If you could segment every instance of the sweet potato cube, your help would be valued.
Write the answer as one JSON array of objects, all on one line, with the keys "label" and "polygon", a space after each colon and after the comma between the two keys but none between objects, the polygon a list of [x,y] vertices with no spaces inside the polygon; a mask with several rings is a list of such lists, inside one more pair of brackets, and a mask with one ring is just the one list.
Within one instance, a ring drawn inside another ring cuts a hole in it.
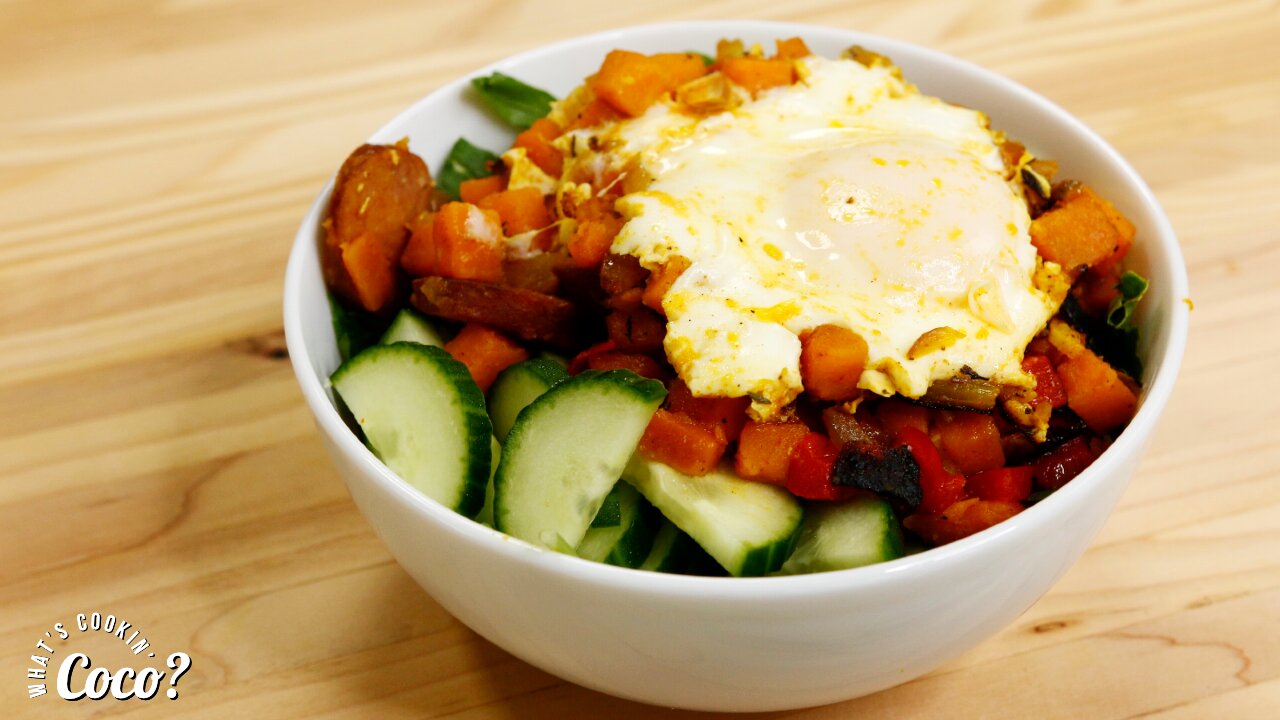
[{"label": "sweet potato cube", "polygon": [[789,60],[778,58],[768,59],[745,56],[725,60],[721,64],[721,71],[732,81],[750,92],[753,96],[764,90],[793,83],[795,79],[793,63]]},{"label": "sweet potato cube", "polygon": [[690,260],[678,255],[672,257],[652,273],[643,292],[642,301],[645,305],[654,310],[665,315],[662,304],[663,299],[679,276],[691,266]]},{"label": "sweet potato cube", "polygon": [[434,213],[424,212],[410,225],[410,237],[400,257],[400,266],[413,277],[423,277],[436,273],[436,257],[437,253],[434,238]]},{"label": "sweet potato cube", "polygon": [[491,210],[484,210],[467,203],[458,202],[445,204],[435,215],[431,238],[436,249],[434,274],[450,278],[491,282],[501,281],[503,275],[502,263],[503,253],[500,243],[502,235],[500,215]]},{"label": "sweet potato cube", "polygon": [[633,117],[643,114],[652,104],[681,85],[706,73],[706,67],[698,55],[691,53],[662,53],[650,56],[623,50],[614,50],[607,55],[600,70],[588,80],[588,85],[596,95],[621,113]]},{"label": "sweet potato cube", "polygon": [[597,98],[583,108],[578,115],[570,124],[568,130],[593,127],[619,119],[624,116],[610,104],[601,99]]},{"label": "sweet potato cube", "polygon": [[1032,243],[1044,259],[1060,264],[1066,270],[1074,272],[1082,268],[1096,265],[1106,259],[1123,255],[1131,245],[1135,232],[1134,226],[1109,203],[1084,185],[1077,184],[1064,191],[1053,207],[1031,222],[1030,231]]},{"label": "sweet potato cube", "polygon": [[1069,407],[1085,421],[1094,432],[1105,433],[1121,427],[1133,417],[1137,403],[1136,395],[1113,368],[1104,360],[1088,349],[1084,349],[1067,358],[1056,369],[1066,390]]},{"label": "sweet potato cube", "polygon": [[536,121],[526,130],[517,135],[512,147],[521,147],[525,149],[529,159],[548,175],[554,178],[560,178],[563,167],[563,155],[551,142],[562,133],[560,126],[550,119],[543,118]]},{"label": "sweet potato cube", "polygon": [[837,402],[850,400],[859,394],[858,383],[868,358],[868,346],[863,338],[848,328],[830,324],[824,324],[802,334],[800,365],[802,381],[807,392],[818,399]]},{"label": "sweet potato cube", "polygon": [[568,244],[569,254],[578,266],[586,268],[600,266],[608,254],[614,238],[620,229],[621,222],[608,216],[603,216],[598,219],[580,221]]},{"label": "sweet potato cube", "polygon": [[738,441],[747,419],[747,410],[751,401],[746,397],[702,397],[694,396],[685,383],[677,379],[669,386],[667,398],[668,409],[685,415],[719,430],[729,442]]},{"label": "sweet potato cube", "polygon": [[349,278],[351,290],[361,306],[367,309],[376,309],[386,307],[390,300],[395,288],[394,266],[389,263],[386,256],[386,249],[377,236],[369,233],[360,235],[341,248],[341,259]]},{"label": "sweet potato cube", "polygon": [[992,416],[979,413],[958,411],[943,413],[937,426],[938,442],[941,450],[958,471],[966,475],[1002,467],[1005,459],[999,431]]},{"label": "sweet potato cube", "polygon": [[910,530],[934,545],[943,545],[963,538],[991,527],[1021,512],[1023,508],[1021,503],[970,498],[953,504],[939,515],[915,514],[904,519],[903,524]]},{"label": "sweet potato cube", "polygon": [[529,355],[521,346],[501,333],[487,326],[476,323],[470,323],[463,326],[457,336],[444,345],[444,349],[466,366],[482,392],[486,392],[498,375],[509,366],[527,359]]},{"label": "sweet potato cube", "polygon": [[667,465],[687,475],[703,475],[715,468],[724,453],[727,442],[715,429],[681,414],[659,409],[651,419],[639,443],[638,451],[647,458]]},{"label": "sweet potato cube", "polygon": [[788,467],[792,450],[811,431],[805,424],[798,422],[761,422],[748,421],[742,429],[735,458],[735,471],[743,478],[785,486]]},{"label": "sweet potato cube", "polygon": [[781,59],[791,60],[808,56],[812,54],[810,50],[800,37],[791,37],[793,38],[781,39],[776,40],[776,45],[777,51],[775,57]]},{"label": "sweet potato cube", "polygon": [[617,352],[600,352],[588,356],[586,360],[586,367],[593,370],[627,370],[643,377],[664,381],[668,379],[670,375],[668,370],[651,356],[642,354]]},{"label": "sweet potato cube", "polygon": [[875,415],[890,438],[896,437],[902,429],[909,427],[914,428],[928,435],[930,422],[930,412],[927,408],[895,399],[882,400],[876,407]]},{"label": "sweet potato cube", "polygon": [[478,204],[479,208],[496,211],[502,223],[503,234],[509,237],[533,230],[538,230],[548,227],[552,222],[551,215],[546,206],[543,195],[534,187],[523,187],[494,193],[483,198]]},{"label": "sweet potato cube", "polygon": [[507,184],[504,177],[500,175],[492,175],[484,177],[465,180],[459,184],[459,195],[462,201],[467,203],[476,204],[482,199],[492,194],[503,190]]}]

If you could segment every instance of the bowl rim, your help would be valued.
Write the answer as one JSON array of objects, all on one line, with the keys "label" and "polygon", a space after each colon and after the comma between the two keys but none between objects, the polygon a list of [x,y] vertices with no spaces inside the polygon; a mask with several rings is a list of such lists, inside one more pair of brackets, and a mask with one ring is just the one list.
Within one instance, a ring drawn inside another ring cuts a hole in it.
[{"label": "bowl rim", "polygon": [[1013,542],[1095,492],[1119,464],[1142,451],[1173,390],[1186,345],[1189,307],[1187,272],[1179,244],[1166,214],[1141,176],[1106,140],[1060,106],[1005,76],[949,54],[893,38],[829,26],[759,20],[696,20],[663,22],[613,28],[534,47],[496,61],[430,91],[371,134],[374,139],[412,115],[439,94],[458,92],[471,78],[594,43],[623,40],[634,34],[694,29],[728,33],[775,33],[779,35],[835,35],[897,55],[912,55],[925,62],[952,66],[996,85],[1017,104],[1031,104],[1059,119],[1096,149],[1136,191],[1137,200],[1150,212],[1155,227],[1143,227],[1144,242],[1161,245],[1172,286],[1167,289],[1167,344],[1135,416],[1116,440],[1091,466],[1052,495],[1004,522],[958,541],[890,561],[850,569],[802,575],[751,577],[707,577],[650,572],[598,563],[537,547],[471,520],[425,496],[387,468],[348,428],[327,395],[322,379],[313,371],[301,321],[301,289],[309,242],[314,247],[317,222],[333,186],[332,176],[311,204],[295,236],[286,270],[283,308],[286,343],[297,380],[318,427],[344,455],[360,465],[386,493],[455,536],[519,563],[575,581],[669,596],[697,596],[724,601],[763,595],[779,598],[846,592],[854,586],[868,588],[931,572],[934,567],[981,553],[984,547]]}]

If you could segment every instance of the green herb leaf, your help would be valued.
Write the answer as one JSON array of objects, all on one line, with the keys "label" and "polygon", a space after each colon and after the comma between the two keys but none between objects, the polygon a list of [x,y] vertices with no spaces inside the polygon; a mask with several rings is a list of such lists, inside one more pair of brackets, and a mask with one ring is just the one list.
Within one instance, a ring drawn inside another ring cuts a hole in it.
[{"label": "green herb leaf", "polygon": [[436,179],[437,187],[455,200],[459,199],[459,186],[462,181],[492,175],[490,164],[500,161],[499,155],[473,145],[464,138],[460,138],[452,147]]},{"label": "green herb leaf", "polygon": [[1060,308],[1060,317],[1073,327],[1085,335],[1088,347],[1114,367],[1127,373],[1134,378],[1140,378],[1142,374],[1142,363],[1137,353],[1139,329],[1131,323],[1125,327],[1113,327],[1101,319],[1092,317],[1085,312],[1074,296],[1069,295]]},{"label": "green herb leaf", "polygon": [[687,53],[697,55],[703,60],[705,66],[712,66],[715,62],[715,58],[705,53],[693,50],[689,50]]},{"label": "green herb leaf", "polygon": [[556,98],[545,91],[528,85],[516,79],[496,71],[491,76],[474,78],[471,83],[487,106],[506,123],[519,130],[525,130],[537,120],[546,116]]},{"label": "green herb leaf", "polygon": [[1118,282],[1117,288],[1122,295],[1113,301],[1106,316],[1107,324],[1114,328],[1121,329],[1129,329],[1132,325],[1132,317],[1137,304],[1145,294],[1149,286],[1148,281],[1140,275],[1131,271],[1126,271]]},{"label": "green herb leaf", "polygon": [[1028,507],[1042,501],[1055,491],[1051,489],[1037,489],[1031,493],[1027,499],[1023,501],[1024,505]]}]

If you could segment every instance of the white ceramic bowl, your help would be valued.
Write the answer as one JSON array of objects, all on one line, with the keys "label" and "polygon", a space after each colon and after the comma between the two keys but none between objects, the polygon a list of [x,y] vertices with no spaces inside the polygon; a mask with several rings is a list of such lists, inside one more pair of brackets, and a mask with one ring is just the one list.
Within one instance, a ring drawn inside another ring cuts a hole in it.
[{"label": "white ceramic bowl", "polygon": [[[529,663],[583,686],[647,703],[703,710],[758,711],[819,705],[870,693],[913,679],[964,651],[1011,622],[1040,597],[1085,549],[1123,492],[1171,392],[1185,343],[1187,319],[1185,269],[1173,231],[1146,184],[1109,145],[1062,109],[1007,79],[957,59],[904,43],[839,29],[764,22],[682,22],[625,29],[574,39],[521,54],[475,72],[479,75],[499,70],[562,95],[597,67],[606,52],[619,47],[648,52],[711,49],[721,36],[769,44],[776,38],[800,35],[816,53],[832,57],[853,43],[891,56],[923,91],[987,112],[995,126],[1062,165],[1062,176],[1086,180],[1140,228],[1130,264],[1152,280],[1141,314],[1147,372],[1140,411],[1121,437],[1094,465],[1053,496],[990,530],[941,548],[876,566],[809,576],[745,579],[662,575],[596,564],[532,547],[455,514],[413,490],[378,461],[344,425],[332,403],[326,379],[339,363],[317,256],[318,228],[332,185],[321,191],[297,234],[287,272],[284,309],[289,354],[307,402],[356,503],[402,566],[445,608],[476,632]],[[460,134],[484,147],[506,147],[512,136],[468,99],[466,77],[435,91],[375,133],[371,142],[391,142],[408,135],[412,148],[435,168]]]}]

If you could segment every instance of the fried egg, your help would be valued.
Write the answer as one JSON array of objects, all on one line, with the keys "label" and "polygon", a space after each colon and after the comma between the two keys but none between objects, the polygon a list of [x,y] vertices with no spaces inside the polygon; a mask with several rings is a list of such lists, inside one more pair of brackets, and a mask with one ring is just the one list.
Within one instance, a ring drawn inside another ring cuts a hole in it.
[{"label": "fried egg", "polygon": [[[751,396],[753,417],[770,418],[803,392],[799,360],[802,332],[828,322],[855,330],[868,343],[868,362],[859,386],[876,394],[921,397],[934,380],[953,377],[964,368],[1002,384],[1032,385],[1020,364],[1025,346],[1057,310],[1062,294],[1047,291],[1046,277],[1059,270],[1040,261],[1028,235],[1029,213],[1019,187],[1007,178],[998,142],[983,114],[921,93],[890,66],[809,57],[799,62],[801,82],[746,98],[732,110],[708,116],[683,114],[670,103],[657,103],[641,116],[591,131],[593,152],[578,153],[575,160],[633,175],[616,207],[626,220],[611,251],[634,255],[650,270],[679,255],[692,263],[662,299],[669,326],[664,345],[670,362],[696,396]],[[930,331],[947,342],[919,342]]]}]

